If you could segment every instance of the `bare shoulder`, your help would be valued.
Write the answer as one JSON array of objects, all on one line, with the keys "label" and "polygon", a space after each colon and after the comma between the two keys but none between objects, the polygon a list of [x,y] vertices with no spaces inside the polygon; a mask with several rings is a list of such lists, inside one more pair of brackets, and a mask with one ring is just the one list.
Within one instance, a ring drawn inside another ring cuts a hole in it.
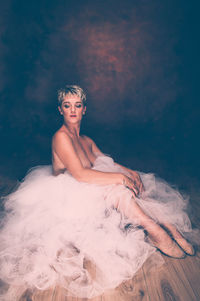
[{"label": "bare shoulder", "polygon": [[54,145],[58,143],[67,142],[71,142],[71,137],[62,129],[60,129],[53,135],[52,140],[52,144]]}]

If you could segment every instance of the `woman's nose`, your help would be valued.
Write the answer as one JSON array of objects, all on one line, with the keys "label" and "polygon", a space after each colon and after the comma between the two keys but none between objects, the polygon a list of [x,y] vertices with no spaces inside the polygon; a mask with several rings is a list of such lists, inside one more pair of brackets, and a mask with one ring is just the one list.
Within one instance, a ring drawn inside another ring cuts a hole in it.
[{"label": "woman's nose", "polygon": [[75,106],[71,106],[71,113],[75,113],[76,109],[75,110]]}]

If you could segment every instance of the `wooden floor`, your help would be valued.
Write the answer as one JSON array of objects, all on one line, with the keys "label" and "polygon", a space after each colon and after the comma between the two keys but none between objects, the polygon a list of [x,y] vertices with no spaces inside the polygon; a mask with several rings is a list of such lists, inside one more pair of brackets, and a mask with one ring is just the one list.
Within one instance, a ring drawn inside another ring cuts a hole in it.
[{"label": "wooden floor", "polygon": [[151,270],[148,269],[148,260],[143,266],[132,280],[122,283],[119,287],[112,291],[109,291],[98,297],[90,299],[81,299],[73,297],[66,297],[65,295],[59,287],[46,291],[35,291],[34,293],[26,292],[20,299],[20,301],[84,301],[88,300],[95,301],[141,301],[200,301],[200,253],[198,250],[196,256],[192,257],[187,257],[181,260],[168,258],[163,255],[164,264],[158,268]]},{"label": "wooden floor", "polygon": [[[138,272],[133,279],[123,283],[114,290],[106,292],[102,295],[92,299],[81,299],[73,297],[66,297],[61,288],[57,287],[47,291],[42,291],[26,292],[23,296],[19,297],[19,301],[84,301],[88,300],[93,301],[147,301],[200,301],[200,249],[198,249],[195,257],[188,256],[184,259],[172,259],[162,255],[165,263],[158,268],[149,269],[149,259],[145,262],[142,268]],[[197,189],[194,190],[190,189],[192,216],[193,223],[200,229],[200,185],[196,185]]]}]

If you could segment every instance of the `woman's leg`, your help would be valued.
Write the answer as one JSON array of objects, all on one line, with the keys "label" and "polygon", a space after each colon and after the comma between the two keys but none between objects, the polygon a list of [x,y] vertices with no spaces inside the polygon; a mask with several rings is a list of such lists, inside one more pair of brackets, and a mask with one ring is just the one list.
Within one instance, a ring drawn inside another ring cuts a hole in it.
[{"label": "woman's leg", "polygon": [[119,201],[115,204],[115,208],[127,217],[128,219],[132,220],[143,227],[148,233],[149,236],[155,246],[163,252],[170,256],[180,258],[184,257],[184,253],[183,252],[178,246],[171,238],[163,228],[162,228],[147,215],[144,212],[134,199],[132,198],[128,205],[127,206],[127,202]]},{"label": "woman's leg", "polygon": [[178,244],[183,248],[186,253],[190,255],[194,255],[195,252],[194,249],[191,244],[186,241],[186,240],[182,235],[176,228],[175,226],[169,223],[163,223],[163,225],[168,231],[169,229],[169,231]]}]

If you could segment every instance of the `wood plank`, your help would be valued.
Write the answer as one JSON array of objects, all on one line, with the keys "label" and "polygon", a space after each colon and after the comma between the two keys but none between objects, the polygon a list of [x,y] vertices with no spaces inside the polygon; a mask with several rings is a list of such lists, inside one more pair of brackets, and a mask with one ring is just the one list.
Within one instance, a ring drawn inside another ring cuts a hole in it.
[{"label": "wood plank", "polygon": [[78,297],[77,301],[87,301],[85,300],[92,301],[102,301],[102,296],[98,296],[90,299],[85,298],[79,299]]},{"label": "wood plank", "polygon": [[[80,298],[71,296],[67,296],[66,291],[66,290],[58,286],[57,286],[54,292],[54,294],[52,300],[53,301],[84,301],[88,300],[93,301],[102,301],[101,296],[95,297],[90,299],[84,298]],[[44,300],[46,301],[45,298]]]},{"label": "wood plank", "polygon": [[[184,272],[182,267],[185,266],[188,259],[189,258],[181,259],[183,260],[178,260],[174,259],[166,258],[167,263],[167,267],[169,274],[174,282],[176,286],[176,288],[175,293],[177,290],[177,294],[180,298],[180,300],[192,300],[197,301],[196,295],[195,295],[193,290]],[[173,288],[175,287],[173,286],[172,286]]]},{"label": "wood plank", "polygon": [[[54,291],[54,292],[53,296],[52,301],[77,301],[78,299],[77,297],[67,296],[66,294],[66,290],[58,286],[57,286]],[[45,298],[43,301],[45,300],[46,301]]]},{"label": "wood plank", "polygon": [[183,273],[180,272],[180,268],[178,268],[182,259],[178,260],[179,259],[173,259],[163,256],[165,263],[159,268],[152,273],[146,273],[145,264],[143,268],[150,298],[151,301],[157,300],[164,301],[170,300],[173,301],[197,301],[196,297],[189,283],[185,277],[183,277]]},{"label": "wood plank", "polygon": [[26,290],[20,298],[19,301],[32,301],[33,299],[32,300],[33,294],[33,292],[29,290],[27,290],[27,292]]},{"label": "wood plank", "polygon": [[186,260],[180,262],[181,267],[185,276],[190,284],[196,297],[196,300],[200,300],[200,252],[198,251],[196,255],[196,256],[193,257],[187,256]]},{"label": "wood plank", "polygon": [[[148,295],[147,288],[145,282],[143,271],[144,270],[140,269],[133,279],[131,279],[121,284],[115,289],[106,291],[102,296],[98,296],[90,299],[84,298],[67,297],[63,289],[59,287],[56,287],[52,301],[83,301],[87,300],[94,301],[127,301],[131,300],[138,301],[148,301],[150,300]],[[95,271],[93,271],[93,274],[95,274]],[[46,301],[46,299],[42,299],[44,300]]]},{"label": "wood plank", "polygon": [[54,292],[54,288],[51,289],[43,291],[39,290],[37,290],[34,292],[31,300],[34,301],[52,301],[53,299]]},{"label": "wood plank", "polygon": [[149,300],[152,301],[163,300],[162,297],[162,291],[160,287],[160,274],[161,276],[164,272],[166,268],[165,266],[166,264],[164,260],[163,263],[163,264],[155,269],[151,270],[149,269],[148,262],[145,262],[142,268],[143,269],[144,277],[146,284],[149,297]]},{"label": "wood plank", "polygon": [[5,299],[6,298],[5,300],[10,300],[27,301],[32,301],[32,292],[31,290],[27,290],[26,287],[22,286],[13,286],[8,289]]},{"label": "wood plank", "polygon": [[133,301],[131,300],[138,301],[149,301],[149,298],[146,285],[142,268],[141,268],[133,278],[122,283],[114,290],[111,290],[104,293],[102,297],[102,301]]}]

